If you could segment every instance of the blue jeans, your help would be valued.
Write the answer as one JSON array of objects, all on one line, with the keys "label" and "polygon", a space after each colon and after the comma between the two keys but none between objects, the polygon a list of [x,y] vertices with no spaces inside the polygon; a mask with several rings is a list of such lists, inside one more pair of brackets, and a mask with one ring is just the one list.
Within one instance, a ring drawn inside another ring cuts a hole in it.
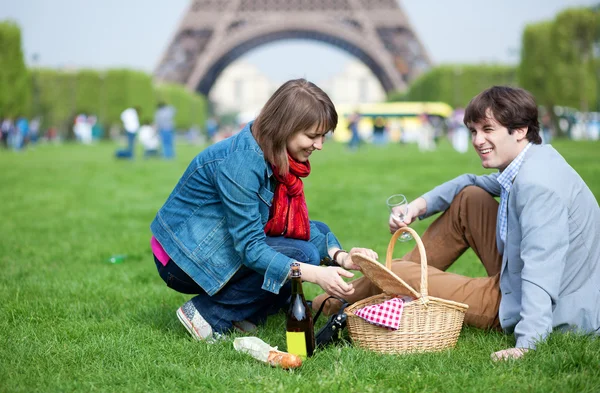
[{"label": "blue jeans", "polygon": [[126,132],[127,140],[127,151],[130,153],[130,157],[133,157],[135,154],[135,143],[136,133],[134,132]]},{"label": "blue jeans", "polygon": [[[193,303],[203,317],[211,326],[214,332],[224,333],[232,329],[232,322],[246,320],[256,324],[263,324],[268,316],[275,313],[288,305],[291,292],[291,285],[289,281],[282,286],[278,295],[261,288],[264,280],[264,276],[249,268],[242,266],[216,295],[210,296],[170,259],[165,267],[154,257],[159,274],[168,287],[181,293],[198,295],[192,298]],[[277,251],[297,261],[314,265],[319,265],[321,259],[317,247],[307,241],[282,237],[271,237],[267,236],[266,243]],[[322,222],[313,221],[320,231],[324,233],[330,232],[328,226]]]},{"label": "blue jeans", "polygon": [[175,156],[174,149],[174,145],[173,141],[174,139],[173,130],[169,129],[160,129],[159,133],[161,138],[163,155],[164,159],[171,159]]},{"label": "blue jeans", "polygon": [[387,139],[386,134],[382,133],[373,133],[373,143],[377,145],[384,145],[387,143]]},{"label": "blue jeans", "polygon": [[357,126],[353,126],[352,128],[351,126],[351,138],[348,144],[349,148],[352,150],[354,150],[358,148],[361,142],[360,136],[359,135]]}]

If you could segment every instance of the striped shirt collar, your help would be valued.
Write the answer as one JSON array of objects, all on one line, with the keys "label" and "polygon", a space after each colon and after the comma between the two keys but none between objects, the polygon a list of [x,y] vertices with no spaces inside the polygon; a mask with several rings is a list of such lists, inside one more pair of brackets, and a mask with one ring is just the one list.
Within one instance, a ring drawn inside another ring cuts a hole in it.
[{"label": "striped shirt collar", "polygon": [[530,141],[525,148],[521,152],[507,167],[497,178],[497,180],[504,189],[508,192],[510,191],[513,181],[517,174],[523,162],[527,150],[531,147],[532,143]]}]

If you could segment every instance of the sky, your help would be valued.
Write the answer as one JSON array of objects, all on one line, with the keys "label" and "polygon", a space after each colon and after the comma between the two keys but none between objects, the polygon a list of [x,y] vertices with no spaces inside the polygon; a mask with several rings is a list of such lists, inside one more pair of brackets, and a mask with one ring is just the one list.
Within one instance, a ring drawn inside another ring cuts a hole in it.
[{"label": "sky", "polygon": [[[22,30],[23,45],[27,64],[47,67],[104,68],[125,67],[152,72],[175,31],[188,5],[191,0],[0,0],[0,20],[11,19],[17,22]],[[495,63],[514,64],[518,62],[522,31],[527,24],[552,19],[560,11],[566,8],[599,4],[599,0],[398,0],[434,63]],[[337,48],[314,41],[288,40],[264,45],[249,52],[240,59],[255,65],[274,80],[281,81],[294,77],[304,77],[316,82],[328,79],[341,71],[345,64],[352,60],[352,56]]]}]

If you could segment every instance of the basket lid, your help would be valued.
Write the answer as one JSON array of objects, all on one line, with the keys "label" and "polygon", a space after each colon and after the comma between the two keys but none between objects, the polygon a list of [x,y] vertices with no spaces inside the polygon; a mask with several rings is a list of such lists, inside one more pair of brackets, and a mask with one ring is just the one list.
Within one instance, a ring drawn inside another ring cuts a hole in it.
[{"label": "basket lid", "polygon": [[352,256],[353,262],[359,266],[360,266],[362,273],[378,287],[388,294],[395,295],[408,290],[415,298],[419,298],[421,295],[412,288],[404,281],[389,269],[384,266],[380,263],[362,254],[356,254]]}]

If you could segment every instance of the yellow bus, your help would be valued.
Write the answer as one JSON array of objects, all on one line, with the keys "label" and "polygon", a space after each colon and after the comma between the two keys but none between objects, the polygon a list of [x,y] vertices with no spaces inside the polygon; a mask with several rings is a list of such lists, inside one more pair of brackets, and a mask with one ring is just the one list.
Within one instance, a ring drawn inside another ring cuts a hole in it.
[{"label": "yellow bus", "polygon": [[420,127],[419,115],[424,113],[435,119],[443,120],[449,118],[453,112],[453,108],[448,104],[441,102],[385,102],[383,103],[366,103],[354,105],[342,105],[336,106],[338,117],[338,124],[333,137],[335,141],[346,142],[351,138],[351,133],[348,127],[349,123],[349,117],[356,112],[360,115],[358,130],[362,140],[368,141],[372,136],[374,122],[377,117],[381,117],[385,120],[388,136],[388,141],[397,142],[401,140],[405,142],[417,141]]}]

